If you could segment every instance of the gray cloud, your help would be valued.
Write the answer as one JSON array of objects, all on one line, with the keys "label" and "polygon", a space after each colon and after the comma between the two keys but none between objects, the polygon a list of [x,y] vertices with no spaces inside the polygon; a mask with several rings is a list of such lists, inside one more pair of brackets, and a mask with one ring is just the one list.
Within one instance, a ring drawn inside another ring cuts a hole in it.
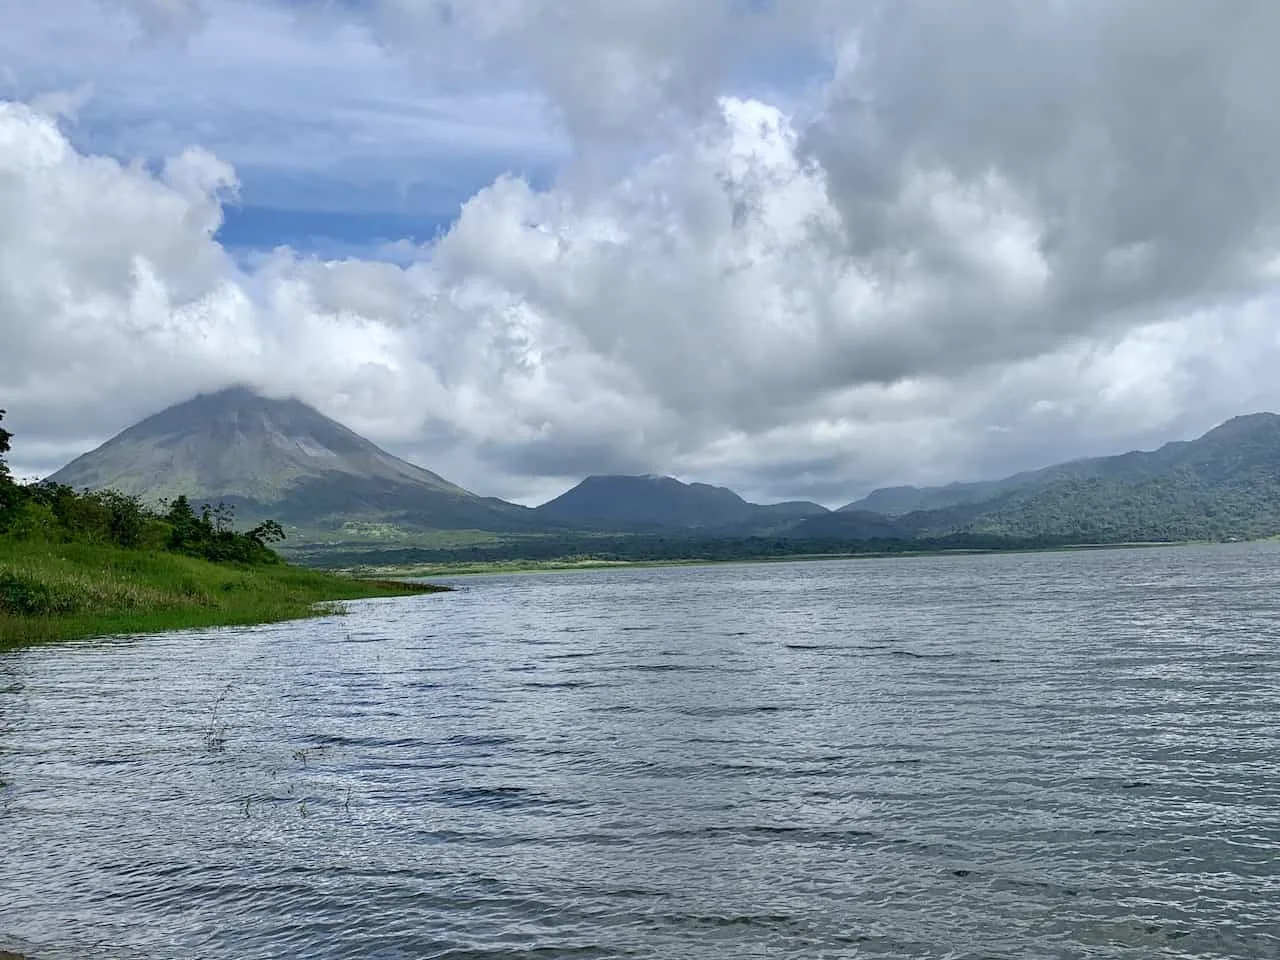
[{"label": "gray cloud", "polygon": [[[528,83],[545,93],[576,142],[591,141],[598,152],[610,141],[636,142],[657,137],[712,112],[726,74],[751,50],[759,50],[767,37],[776,45],[785,39],[779,28],[790,25],[771,4],[744,4],[735,0],[631,0],[625,3],[601,4],[564,0],[423,3],[418,0],[376,0],[363,8],[375,37],[434,77],[462,75],[474,83]],[[811,5],[809,0],[794,4],[797,13]]]},{"label": "gray cloud", "polygon": [[199,0],[103,0],[133,18],[146,38],[154,40],[189,36],[205,25],[207,18],[205,4]]},{"label": "gray cloud", "polygon": [[[864,375],[898,376],[927,365],[962,364],[1042,349],[1067,336],[1186,306],[1264,289],[1274,280],[1280,177],[1280,111],[1262,93],[1278,80],[1274,46],[1280,14],[1272,3],[1241,3],[1224,12],[1198,2],[1046,4],[1036,7],[995,0],[977,7],[905,2],[868,28],[848,57],[854,62],[831,87],[831,106],[809,133],[808,146],[829,176],[832,199],[845,221],[852,256],[892,276],[907,258],[944,292],[951,307],[936,309],[927,336],[884,358],[884,371],[869,368]],[[1001,215],[1010,219],[999,240],[1015,243],[1031,288],[999,297],[1002,286],[967,244]],[[961,222],[947,223],[946,203],[976,202],[977,211],[950,210]]]}]

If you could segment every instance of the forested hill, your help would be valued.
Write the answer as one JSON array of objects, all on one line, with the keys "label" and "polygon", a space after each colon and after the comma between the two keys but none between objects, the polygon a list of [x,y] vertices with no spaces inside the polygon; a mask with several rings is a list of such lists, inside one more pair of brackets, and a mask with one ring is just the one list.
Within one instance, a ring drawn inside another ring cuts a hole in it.
[{"label": "forested hill", "polygon": [[[1193,441],[1169,443],[1155,451],[1075,461],[990,484],[987,498],[934,509],[912,511],[891,518],[901,537],[930,537],[960,533],[1013,537],[1043,537],[1088,542],[1250,538],[1280,534],[1280,416],[1264,413],[1232,419]],[[807,537],[856,536],[866,523],[868,510],[847,510],[805,521],[792,530],[793,535]],[[972,496],[975,485],[967,485],[963,493]],[[901,503],[907,498],[899,493],[893,503]],[[947,487],[921,493],[942,493]]]},{"label": "forested hill", "polygon": [[673,528],[731,535],[754,532],[782,530],[804,517],[825,514],[827,509],[815,503],[799,501],[768,504],[750,503],[730,489],[702,483],[685,483],[668,476],[597,475],[588,477],[567,492],[535,509],[540,516],[558,520],[622,529]]}]

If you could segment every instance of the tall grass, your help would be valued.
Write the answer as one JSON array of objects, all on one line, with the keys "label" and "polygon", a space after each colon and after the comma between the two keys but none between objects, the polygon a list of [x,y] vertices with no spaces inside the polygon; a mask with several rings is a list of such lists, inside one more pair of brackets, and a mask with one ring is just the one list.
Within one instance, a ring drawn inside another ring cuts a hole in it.
[{"label": "tall grass", "polygon": [[244,566],[221,564],[168,552],[132,550],[92,544],[40,544],[0,540],[0,646],[126,633],[145,633],[182,628],[271,622],[308,616],[319,612],[318,604],[371,597],[430,592],[444,588],[390,581],[361,580],[285,565]]}]

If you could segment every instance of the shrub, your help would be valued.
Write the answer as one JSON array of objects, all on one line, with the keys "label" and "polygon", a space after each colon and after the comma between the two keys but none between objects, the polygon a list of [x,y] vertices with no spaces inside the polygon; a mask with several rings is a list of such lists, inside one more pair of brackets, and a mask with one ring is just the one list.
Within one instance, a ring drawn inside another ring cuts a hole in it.
[{"label": "shrub", "polygon": [[28,615],[50,615],[74,612],[78,605],[75,597],[54,588],[50,585],[18,570],[2,569],[0,573],[0,612]]}]

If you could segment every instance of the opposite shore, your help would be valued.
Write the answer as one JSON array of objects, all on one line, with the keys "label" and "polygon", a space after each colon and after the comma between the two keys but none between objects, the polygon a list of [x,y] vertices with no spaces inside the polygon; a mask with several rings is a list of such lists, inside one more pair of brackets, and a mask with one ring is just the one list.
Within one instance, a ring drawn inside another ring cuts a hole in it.
[{"label": "opposite shore", "polygon": [[[602,558],[524,559],[388,564],[354,564],[331,568],[331,572],[344,577],[403,579],[437,577],[554,573],[597,570],[719,566],[753,564],[985,555],[992,554],[1025,554],[1156,548],[1203,545],[1224,541],[1187,540],[1183,541],[1145,541],[1106,543],[1089,543],[995,549],[969,548],[839,552],[732,558],[610,559]],[[1268,542],[1273,538],[1268,538],[1248,542]]]}]

